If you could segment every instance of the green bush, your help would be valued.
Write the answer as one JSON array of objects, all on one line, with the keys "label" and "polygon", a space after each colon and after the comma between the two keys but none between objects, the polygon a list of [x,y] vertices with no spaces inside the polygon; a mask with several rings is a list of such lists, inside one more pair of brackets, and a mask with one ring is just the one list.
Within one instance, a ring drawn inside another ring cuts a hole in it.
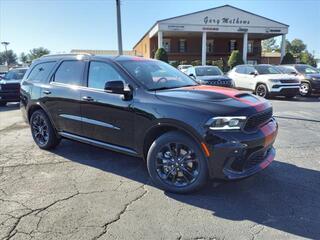
[{"label": "green bush", "polygon": [[289,52],[287,52],[283,58],[281,62],[281,64],[293,64],[295,63],[295,59],[293,55]]},{"label": "green bush", "polygon": [[201,61],[199,60],[193,60],[192,62],[191,60],[191,65],[196,66],[197,66],[201,65]]},{"label": "green bush", "polygon": [[301,53],[300,56],[300,62],[306,64],[310,65],[314,67],[318,66],[317,65],[317,63],[313,55],[307,51],[305,51]]},{"label": "green bush", "polygon": [[212,62],[212,65],[219,67],[223,72],[224,70],[224,61],[221,59],[217,60],[213,60]]},{"label": "green bush", "polygon": [[169,63],[171,64],[170,65],[176,68],[178,67],[179,63],[178,61],[173,61]]},{"label": "green bush", "polygon": [[184,60],[180,61],[180,64],[183,65],[187,65],[188,63],[188,61],[187,60]]},{"label": "green bush", "polygon": [[210,60],[206,60],[206,65],[212,65],[212,62],[214,61]]},{"label": "green bush", "polygon": [[155,59],[161,60],[162,61],[168,63],[168,57],[167,53],[164,48],[161,48],[157,49],[157,50],[155,54]]},{"label": "green bush", "polygon": [[228,60],[228,65],[231,69],[232,68],[238,65],[243,64],[244,64],[243,59],[241,53],[237,50],[233,50]]}]

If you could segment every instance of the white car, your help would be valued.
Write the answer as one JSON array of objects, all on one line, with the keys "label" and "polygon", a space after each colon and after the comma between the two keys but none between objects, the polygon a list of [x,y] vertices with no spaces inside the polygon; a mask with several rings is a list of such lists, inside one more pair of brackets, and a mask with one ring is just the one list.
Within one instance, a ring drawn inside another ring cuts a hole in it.
[{"label": "white car", "polygon": [[277,68],[271,65],[263,64],[258,65],[238,65],[228,72],[228,76],[233,79],[236,88],[244,89],[253,91],[256,95],[267,98],[271,96],[284,96],[288,98],[292,98],[298,94],[299,94],[300,80],[296,77],[286,74],[281,73]]},{"label": "white car", "polygon": [[177,69],[184,73],[186,73],[187,69],[190,67],[192,67],[192,65],[180,65],[176,68],[179,68]]}]

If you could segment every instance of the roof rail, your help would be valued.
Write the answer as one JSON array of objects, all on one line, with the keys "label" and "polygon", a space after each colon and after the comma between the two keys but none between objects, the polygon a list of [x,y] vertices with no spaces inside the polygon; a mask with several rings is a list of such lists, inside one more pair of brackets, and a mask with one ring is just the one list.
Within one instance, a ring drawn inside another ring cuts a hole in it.
[{"label": "roof rail", "polygon": [[41,58],[54,57],[65,57],[70,56],[85,55],[91,56],[93,55],[89,53],[85,53],[86,52],[82,53],[75,53],[59,54],[49,54],[41,56]]}]

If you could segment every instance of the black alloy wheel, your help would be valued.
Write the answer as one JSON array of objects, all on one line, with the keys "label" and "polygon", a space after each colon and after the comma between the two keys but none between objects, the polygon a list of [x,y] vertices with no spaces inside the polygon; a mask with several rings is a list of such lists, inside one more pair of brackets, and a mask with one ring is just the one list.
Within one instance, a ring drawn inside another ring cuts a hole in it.
[{"label": "black alloy wheel", "polygon": [[53,148],[57,145],[59,144],[60,140],[52,126],[52,125],[46,114],[41,110],[36,110],[32,115],[30,121],[31,132],[34,140],[39,147],[43,149],[49,149]]},{"label": "black alloy wheel", "polygon": [[159,176],[165,183],[171,185],[175,187],[182,187],[191,184],[195,181],[199,174],[199,161],[194,151],[184,144],[171,142],[162,147],[158,153],[156,158],[156,169]]},{"label": "black alloy wheel", "polygon": [[256,95],[261,96],[259,97],[267,98],[268,96],[268,90],[266,86],[267,85],[261,84],[259,84],[256,88],[256,92],[255,90]]},{"label": "black alloy wheel", "polygon": [[149,173],[153,181],[161,188],[169,192],[184,193],[197,190],[206,183],[207,175],[207,166],[205,157],[203,152],[197,143],[190,137],[182,133],[174,131],[176,132],[169,132],[162,135],[154,141],[149,150],[147,160]]}]

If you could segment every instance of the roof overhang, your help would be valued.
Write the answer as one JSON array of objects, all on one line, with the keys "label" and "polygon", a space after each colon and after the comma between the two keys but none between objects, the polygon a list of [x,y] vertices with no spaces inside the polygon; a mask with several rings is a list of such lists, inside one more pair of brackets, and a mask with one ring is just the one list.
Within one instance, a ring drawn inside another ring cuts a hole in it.
[{"label": "roof overhang", "polygon": [[159,31],[194,32],[209,32],[232,33],[240,33],[244,32],[268,35],[279,35],[288,33],[288,25],[236,8],[229,5],[226,5],[219,7],[171,18],[161,20],[156,23],[149,32],[149,37],[154,36]]}]

